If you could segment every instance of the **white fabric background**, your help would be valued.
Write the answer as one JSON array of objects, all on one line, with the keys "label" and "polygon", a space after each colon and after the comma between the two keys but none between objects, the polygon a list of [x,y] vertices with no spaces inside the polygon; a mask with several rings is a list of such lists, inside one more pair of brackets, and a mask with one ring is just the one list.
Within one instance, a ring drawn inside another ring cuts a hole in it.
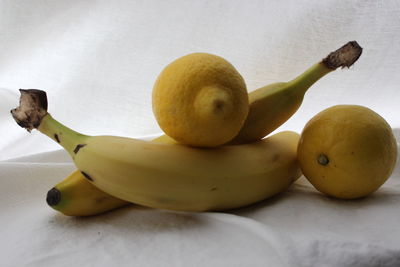
[{"label": "white fabric background", "polygon": [[400,140],[399,104],[400,100],[400,1],[385,1],[252,1],[155,1],[77,1],[14,0],[0,2],[0,236],[1,266],[169,266],[400,266],[400,172],[399,167],[381,189],[369,198],[355,201],[334,200],[317,193],[303,177],[284,194],[250,207],[227,213],[187,213],[156,210],[133,206],[92,218],[70,218],[54,212],[44,203],[47,190],[75,169],[67,155],[58,145],[36,131],[28,133],[15,124],[8,111],[18,104],[19,88],[38,88],[48,91],[49,110],[57,119],[76,130],[89,134],[108,134],[147,138],[161,133],[151,110],[151,90],[157,76],[164,66],[176,58],[192,52],[208,52],[222,56],[232,63],[243,76],[250,91],[273,82],[289,80],[348,41],[355,40],[364,48],[363,55],[350,70],[338,70],[319,81],[309,90],[299,111],[278,130],[290,129],[300,132],[305,123],[319,111],[336,104],[359,104],[373,109],[387,120]]}]

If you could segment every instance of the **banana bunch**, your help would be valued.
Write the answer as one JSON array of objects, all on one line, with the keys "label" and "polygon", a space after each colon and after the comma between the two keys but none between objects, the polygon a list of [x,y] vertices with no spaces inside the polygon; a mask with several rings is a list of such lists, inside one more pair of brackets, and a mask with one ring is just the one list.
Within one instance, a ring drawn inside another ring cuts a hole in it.
[{"label": "banana bunch", "polygon": [[[36,129],[60,144],[70,155],[78,170],[50,190],[47,195],[47,203],[55,209],[67,215],[83,216],[96,214],[132,203],[155,208],[190,211],[227,210],[246,206],[285,191],[301,174],[297,159],[297,147],[299,136],[296,132],[285,131],[264,138],[287,120],[297,111],[308,88],[325,75],[340,67],[349,67],[360,57],[362,49],[354,40],[336,50],[291,81],[269,85],[256,90],[248,94],[248,112],[242,126],[234,137],[226,144],[206,149],[184,145],[165,135],[151,141],[145,141],[131,138],[112,136],[90,136],[79,133],[60,123],[47,112],[47,97],[45,91],[34,89],[21,89],[20,105],[11,111],[13,117],[18,124],[29,131]],[[210,111],[220,111],[221,102],[213,101],[217,108]]]}]

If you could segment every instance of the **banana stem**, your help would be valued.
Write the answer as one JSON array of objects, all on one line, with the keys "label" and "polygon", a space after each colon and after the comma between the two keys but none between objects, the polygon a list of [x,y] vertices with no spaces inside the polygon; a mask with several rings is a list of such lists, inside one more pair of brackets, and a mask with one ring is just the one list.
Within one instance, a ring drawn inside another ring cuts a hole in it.
[{"label": "banana stem", "polygon": [[329,73],[333,71],[334,70],[327,67],[321,62],[316,64],[315,64],[294,79],[286,83],[285,87],[288,88],[301,95],[304,95],[309,88],[316,82],[324,76]]},{"label": "banana stem", "polygon": [[37,129],[41,132],[49,137],[58,143],[73,157],[79,150],[79,149],[85,145],[85,142],[88,137],[69,128],[56,120],[49,114],[45,115]]},{"label": "banana stem", "polygon": [[346,67],[348,68],[356,62],[361,55],[362,49],[356,41],[351,41],[341,47],[335,51],[330,53],[329,55],[320,62],[314,65],[293,80],[288,82],[285,87],[290,88],[294,90],[299,94],[304,95],[307,90],[317,81],[327,74],[335,70],[340,67],[342,68]]},{"label": "banana stem", "polygon": [[70,155],[74,158],[74,154],[76,154],[79,149],[85,145],[85,141],[88,136],[79,133],[65,126],[53,118],[47,111],[47,97],[45,91],[34,89],[20,89],[21,94],[19,106],[11,111],[13,117],[17,124],[26,129],[30,132],[33,129],[37,129],[58,143],[67,150]]}]

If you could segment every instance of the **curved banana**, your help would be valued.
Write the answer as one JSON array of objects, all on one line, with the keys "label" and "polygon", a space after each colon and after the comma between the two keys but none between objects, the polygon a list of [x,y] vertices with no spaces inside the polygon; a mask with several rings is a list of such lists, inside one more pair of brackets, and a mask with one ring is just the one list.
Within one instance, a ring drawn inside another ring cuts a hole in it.
[{"label": "curved banana", "polygon": [[[102,191],[85,179],[82,173],[78,169],[48,191],[46,198],[47,204],[54,209],[68,216],[90,216],[95,215],[121,207],[125,206],[131,203],[112,196]],[[171,144],[177,143],[175,140],[165,135],[163,135],[152,140],[152,142]]]},{"label": "curved banana", "polygon": [[56,121],[47,111],[47,99],[44,91],[34,89],[28,90],[21,90],[20,106],[10,111],[17,123],[29,131],[36,128],[64,147],[87,180],[106,193],[127,201],[150,207],[167,209],[191,211],[222,210],[237,208],[257,202],[283,191],[301,175],[296,156],[296,152],[299,135],[293,132],[283,132],[254,143],[232,146],[223,146],[212,149],[191,148],[186,146],[154,143],[130,138],[110,136],[89,136],[78,133]]},{"label": "curved banana", "polygon": [[[250,110],[249,115],[244,126],[239,134],[231,143],[243,143],[258,140],[265,136],[277,128],[295,113],[298,108],[301,104],[304,94],[309,87],[319,79],[328,73],[339,67],[349,67],[358,59],[361,54],[362,50],[356,42],[350,42],[310,68],[300,76],[288,83],[277,83],[263,87],[250,93],[249,92],[250,104]],[[78,171],[76,171],[49,191],[47,198],[48,204],[52,203],[52,207],[68,215],[82,216],[100,213],[127,204],[127,202],[114,197],[105,193],[85,180],[83,175]],[[152,141],[172,144],[177,142],[169,137],[164,135]],[[95,201],[100,198],[107,201]]]},{"label": "curved banana", "polygon": [[98,214],[130,204],[130,203],[112,196],[100,190],[87,181],[79,170],[72,172],[69,176],[49,190],[47,194],[46,200],[49,206],[65,215],[72,216],[89,216]]},{"label": "curved banana", "polygon": [[324,76],[340,67],[349,67],[355,63],[361,55],[362,49],[356,41],[352,41],[331,53],[321,61],[313,65],[294,79],[288,82],[279,82],[268,85],[255,90],[249,93],[249,111],[246,119],[240,131],[228,144],[242,144],[257,141],[263,138],[275,130],[290,118],[299,108],[302,103],[306,91],[316,82]]},{"label": "curved banana", "polygon": [[320,62],[312,66],[296,78],[288,82],[284,82],[276,83],[260,88],[249,93],[249,101],[250,107],[248,115],[243,126],[236,137],[228,143],[235,144],[253,142],[261,139],[271,133],[285,122],[297,111],[301,104],[306,91],[317,81],[325,75],[340,67],[349,67],[355,63],[362,53],[362,48],[353,40],[330,54]]}]

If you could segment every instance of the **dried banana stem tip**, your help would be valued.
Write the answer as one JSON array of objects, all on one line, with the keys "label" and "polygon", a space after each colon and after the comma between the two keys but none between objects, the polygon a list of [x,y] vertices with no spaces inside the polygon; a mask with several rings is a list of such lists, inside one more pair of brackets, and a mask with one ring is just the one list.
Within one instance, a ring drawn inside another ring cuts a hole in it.
[{"label": "dried banana stem tip", "polygon": [[43,118],[47,113],[47,99],[46,92],[38,89],[19,89],[20,93],[21,93],[19,105],[17,108],[11,110],[12,115],[17,124],[26,129],[30,132],[32,129],[37,128],[40,124]]},{"label": "dried banana stem tip", "polygon": [[327,57],[322,60],[322,63],[327,67],[334,70],[340,67],[342,68],[346,67],[348,68],[356,62],[361,55],[362,53],[362,47],[355,41],[351,41],[346,44],[337,50],[333,52],[330,53]]}]

